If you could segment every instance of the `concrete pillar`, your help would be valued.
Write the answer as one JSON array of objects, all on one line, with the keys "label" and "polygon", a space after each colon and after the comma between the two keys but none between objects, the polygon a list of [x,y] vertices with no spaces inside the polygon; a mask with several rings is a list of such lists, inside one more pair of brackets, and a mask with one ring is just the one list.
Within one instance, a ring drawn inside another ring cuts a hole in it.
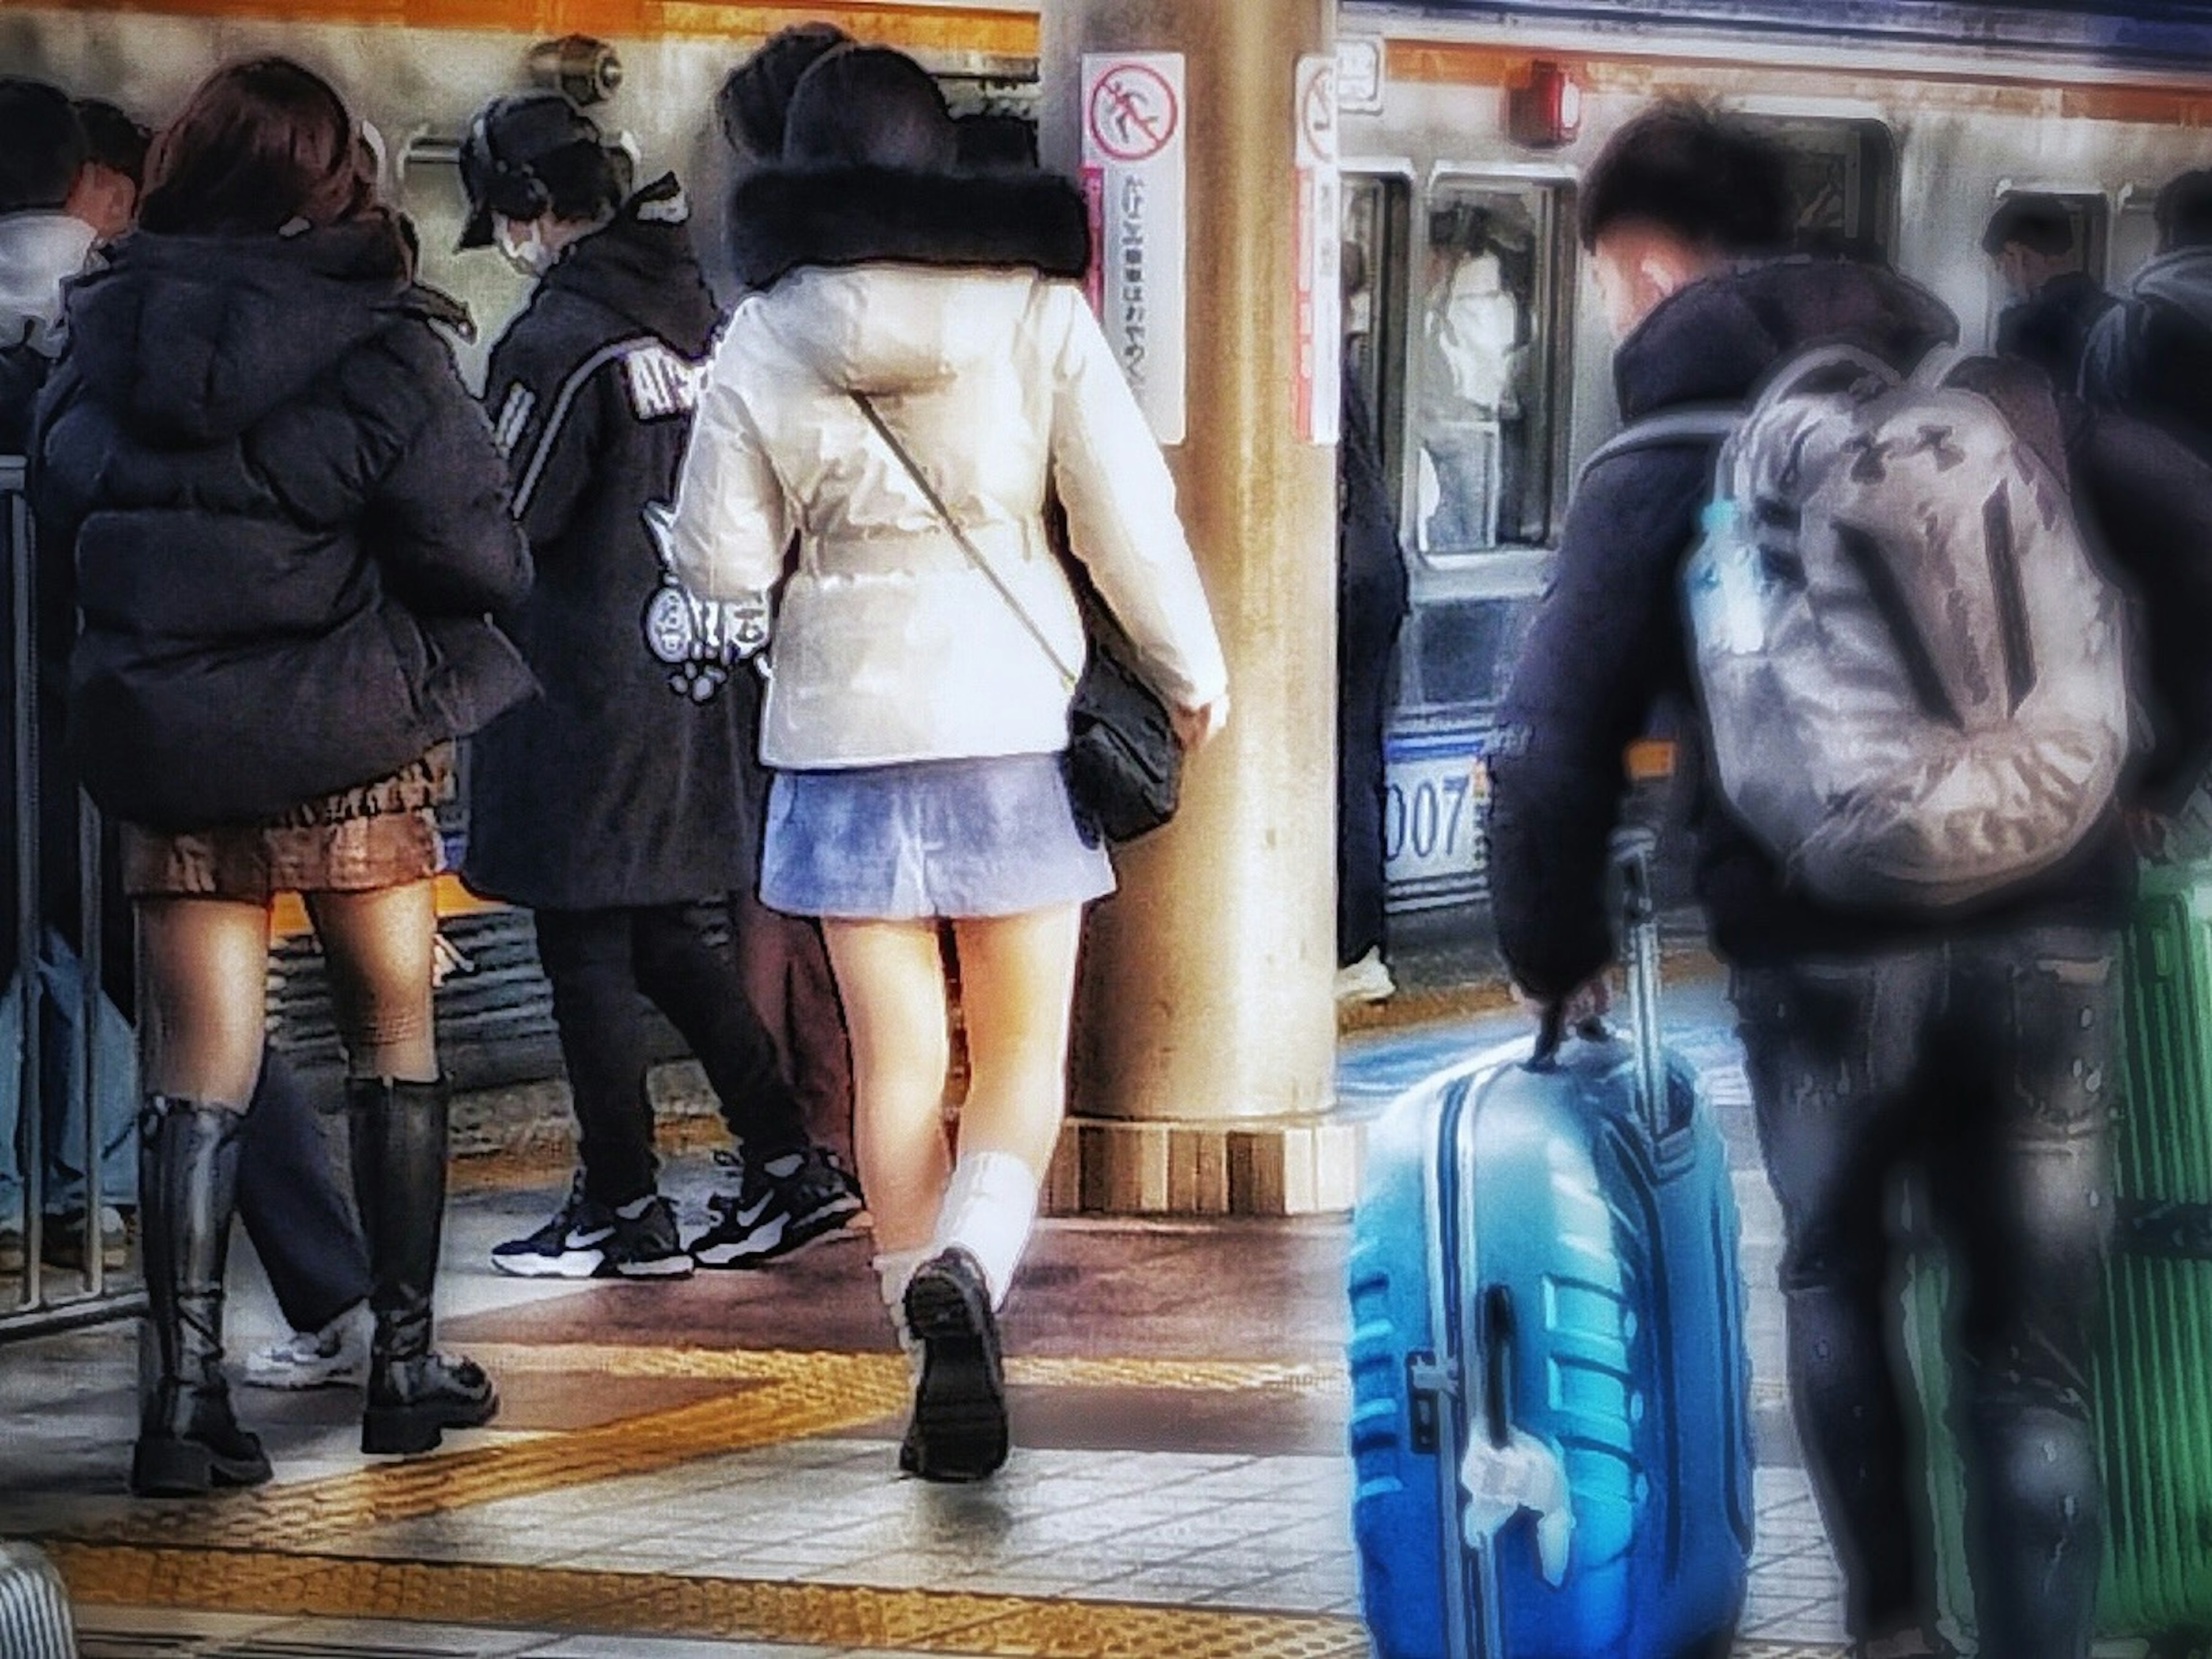
[{"label": "concrete pillar", "polygon": [[1122,890],[1095,914],[1088,939],[1073,1069],[1075,1124],[1054,1198],[1064,1207],[1274,1212],[1339,1206],[1351,1174],[1320,1151],[1334,1060],[1334,448],[1301,441],[1297,427],[1296,70],[1299,57],[1334,49],[1332,0],[1042,0],[1043,142],[1048,165],[1073,175],[1083,155],[1082,59],[1086,53],[1176,52],[1185,55],[1188,205],[1188,437],[1167,451],[1231,666],[1233,714],[1228,731],[1188,767],[1183,811],[1167,830],[1117,854]]}]

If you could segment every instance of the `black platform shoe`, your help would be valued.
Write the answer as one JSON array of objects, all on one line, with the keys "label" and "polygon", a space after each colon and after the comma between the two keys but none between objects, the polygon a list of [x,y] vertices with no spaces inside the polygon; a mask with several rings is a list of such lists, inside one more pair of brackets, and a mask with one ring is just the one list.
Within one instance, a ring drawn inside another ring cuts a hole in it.
[{"label": "black platform shoe", "polygon": [[437,1448],[446,1429],[477,1427],[491,1420],[499,1407],[495,1390],[482,1369],[470,1360],[438,1354],[431,1347],[433,1293],[444,1213],[447,1142],[447,1094],[446,1084],[349,1079],[347,1089],[354,1184],[370,1260],[374,1329],[362,1442],[365,1454],[416,1454]]},{"label": "black platform shoe", "polygon": [[980,1266],[967,1250],[953,1246],[918,1267],[905,1290],[903,1304],[908,1328],[921,1346],[922,1359],[913,1415],[900,1454],[901,1468],[924,1479],[953,1483],[985,1479],[1005,1463],[1009,1448],[1002,1358],[990,1294]]},{"label": "black platform shoe", "polygon": [[194,1497],[220,1486],[246,1486],[267,1481],[272,1470],[258,1439],[235,1422],[222,1366],[227,1247],[236,1191],[242,1111],[158,1095],[146,1101],[140,1120],[140,1198],[148,1324],[155,1340],[155,1368],[143,1389],[130,1488],[139,1496]]}]

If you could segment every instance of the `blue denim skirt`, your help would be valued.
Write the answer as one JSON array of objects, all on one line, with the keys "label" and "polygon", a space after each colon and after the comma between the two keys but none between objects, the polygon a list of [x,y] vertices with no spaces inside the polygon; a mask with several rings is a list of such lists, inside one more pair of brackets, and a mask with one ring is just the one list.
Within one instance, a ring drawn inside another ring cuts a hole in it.
[{"label": "blue denim skirt", "polygon": [[1115,890],[1114,871],[1104,847],[1087,845],[1077,827],[1056,754],[1031,754],[776,774],[770,792],[763,836],[761,898],[769,908],[787,914],[856,920],[905,920],[1009,915],[1097,899]]}]

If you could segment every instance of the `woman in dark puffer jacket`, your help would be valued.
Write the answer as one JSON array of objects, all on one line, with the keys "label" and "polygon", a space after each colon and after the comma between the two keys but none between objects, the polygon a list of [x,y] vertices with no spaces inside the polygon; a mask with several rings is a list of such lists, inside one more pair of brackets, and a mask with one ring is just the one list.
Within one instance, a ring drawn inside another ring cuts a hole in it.
[{"label": "woman in dark puffer jacket", "polygon": [[377,203],[352,118],[331,87],[289,61],[267,58],[224,68],[205,82],[155,145],[140,228],[70,301],[70,348],[41,403],[33,490],[45,525],[73,539],[84,625],[72,659],[71,732],[88,788],[122,827],[125,884],[136,904],[149,996],[143,1027],[142,1199],[149,1306],[161,1364],[143,1404],[132,1488],[176,1496],[268,1479],[262,1447],[234,1420],[221,1370],[224,1253],[238,1171],[239,1125],[262,1054],[269,902],[280,890],[304,894],[329,961],[344,1048],[354,1182],[372,1262],[376,1332],[362,1441],[366,1452],[427,1451],[446,1429],[489,1421],[497,1401],[481,1369],[430,1349],[431,1297],[443,1202],[447,1112],[430,1013],[437,803],[452,791],[452,743],[531,691],[527,669],[485,617],[527,589],[528,557],[503,501],[504,466],[433,322],[458,313],[414,283],[398,222]]}]

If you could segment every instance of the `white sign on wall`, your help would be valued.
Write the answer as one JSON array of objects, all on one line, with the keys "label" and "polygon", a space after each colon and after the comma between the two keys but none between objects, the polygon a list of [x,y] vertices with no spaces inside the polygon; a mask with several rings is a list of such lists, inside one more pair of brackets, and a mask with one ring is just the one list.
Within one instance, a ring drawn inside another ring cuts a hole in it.
[{"label": "white sign on wall", "polygon": [[1185,59],[1180,53],[1085,55],[1082,60],[1083,185],[1090,209],[1094,250],[1090,295],[1103,327],[1160,443],[1184,442],[1187,425],[1187,228]]},{"label": "white sign on wall", "polygon": [[1340,108],[1346,113],[1381,114],[1384,108],[1385,63],[1382,40],[1371,36],[1340,36],[1337,55]]},{"label": "white sign on wall", "polygon": [[1341,201],[1336,58],[1331,56],[1301,57],[1296,71],[1296,277],[1297,357],[1296,422],[1300,441],[1326,445],[1339,441],[1342,370]]}]

